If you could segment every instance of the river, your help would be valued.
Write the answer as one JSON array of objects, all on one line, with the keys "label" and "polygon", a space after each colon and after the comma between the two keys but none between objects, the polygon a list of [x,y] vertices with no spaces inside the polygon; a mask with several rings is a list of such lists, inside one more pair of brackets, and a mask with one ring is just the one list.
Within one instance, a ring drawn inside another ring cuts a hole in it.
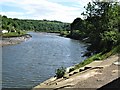
[{"label": "river", "polygon": [[55,75],[55,70],[60,67],[62,66],[64,67],[68,67],[78,63],[84,60],[86,58],[81,56],[83,55],[83,54],[86,50],[85,44],[77,40],[69,39],[70,38],[61,37],[55,34],[47,33],[40,33],[30,32],[29,34],[33,35],[31,36],[33,37],[26,41],[16,45],[4,46],[2,49],[2,84],[3,88],[30,88],[51,77]]}]

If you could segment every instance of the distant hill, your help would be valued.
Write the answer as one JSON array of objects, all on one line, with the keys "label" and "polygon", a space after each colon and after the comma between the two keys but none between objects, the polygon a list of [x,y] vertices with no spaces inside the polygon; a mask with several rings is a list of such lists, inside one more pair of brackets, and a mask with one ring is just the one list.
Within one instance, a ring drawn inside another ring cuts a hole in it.
[{"label": "distant hill", "polygon": [[21,19],[13,18],[15,19],[9,18],[6,16],[4,16],[0,15],[0,17],[2,20],[2,27],[0,28],[1,30],[4,29],[14,32],[16,30],[21,30],[30,31],[34,31],[49,32],[58,32],[66,30],[69,30],[70,26],[70,24],[69,23],[65,23],[58,21],[54,21],[56,20],[52,21],[43,19],[45,20],[33,20],[25,19]]}]

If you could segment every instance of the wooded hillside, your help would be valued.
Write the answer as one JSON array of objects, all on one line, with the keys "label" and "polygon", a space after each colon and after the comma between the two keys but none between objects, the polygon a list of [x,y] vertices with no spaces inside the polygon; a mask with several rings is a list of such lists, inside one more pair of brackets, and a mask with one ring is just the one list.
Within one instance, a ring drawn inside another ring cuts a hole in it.
[{"label": "wooded hillside", "polygon": [[51,32],[59,32],[65,30],[69,30],[70,26],[70,24],[68,23],[64,23],[59,21],[55,21],[43,20],[35,20],[21,19],[13,18],[15,19],[9,18],[6,17],[8,16],[1,16],[0,14],[0,18],[2,19],[2,25],[1,29],[5,29],[11,31],[15,32],[13,31],[16,30],[27,30],[32,31],[30,30],[34,31],[38,31]]}]

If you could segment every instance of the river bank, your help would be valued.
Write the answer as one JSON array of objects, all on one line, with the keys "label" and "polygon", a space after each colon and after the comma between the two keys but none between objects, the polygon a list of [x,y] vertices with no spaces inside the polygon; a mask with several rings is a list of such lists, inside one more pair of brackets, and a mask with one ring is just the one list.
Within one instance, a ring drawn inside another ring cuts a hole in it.
[{"label": "river bank", "polygon": [[[66,74],[66,76],[64,78],[56,79],[56,77],[53,77],[45,81],[37,86],[33,88],[33,90],[37,90],[41,88],[45,88],[48,89],[50,88],[57,89],[74,88],[100,88],[105,85],[113,81],[114,80],[119,78],[120,76],[118,73],[119,73],[120,64],[116,63],[119,61],[120,57],[120,55],[116,54],[116,55],[111,56],[108,58],[102,61],[95,61],[83,67],[73,71],[70,73]],[[114,88],[118,88],[116,87],[111,87]],[[115,85],[118,86],[118,85],[119,84]]]},{"label": "river bank", "polygon": [[26,35],[22,35],[18,37],[1,37],[0,42],[0,46],[12,45],[20,43],[27,40],[32,37],[30,34],[24,34]]}]

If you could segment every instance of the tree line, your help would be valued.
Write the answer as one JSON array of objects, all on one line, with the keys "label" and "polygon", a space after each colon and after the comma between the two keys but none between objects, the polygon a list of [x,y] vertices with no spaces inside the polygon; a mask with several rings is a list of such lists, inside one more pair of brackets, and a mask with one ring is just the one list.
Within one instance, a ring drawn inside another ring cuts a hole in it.
[{"label": "tree line", "polygon": [[34,20],[22,19],[12,18],[14,19],[10,18],[6,17],[8,16],[4,16],[0,15],[1,20],[2,18],[2,23],[1,30],[4,29],[9,30],[9,32],[15,32],[13,31],[18,30],[33,31],[48,32],[60,32],[65,30],[69,30],[70,28],[70,24],[69,23],[65,23],[58,21],[53,20],[55,21],[44,20],[46,19],[42,20]]}]

